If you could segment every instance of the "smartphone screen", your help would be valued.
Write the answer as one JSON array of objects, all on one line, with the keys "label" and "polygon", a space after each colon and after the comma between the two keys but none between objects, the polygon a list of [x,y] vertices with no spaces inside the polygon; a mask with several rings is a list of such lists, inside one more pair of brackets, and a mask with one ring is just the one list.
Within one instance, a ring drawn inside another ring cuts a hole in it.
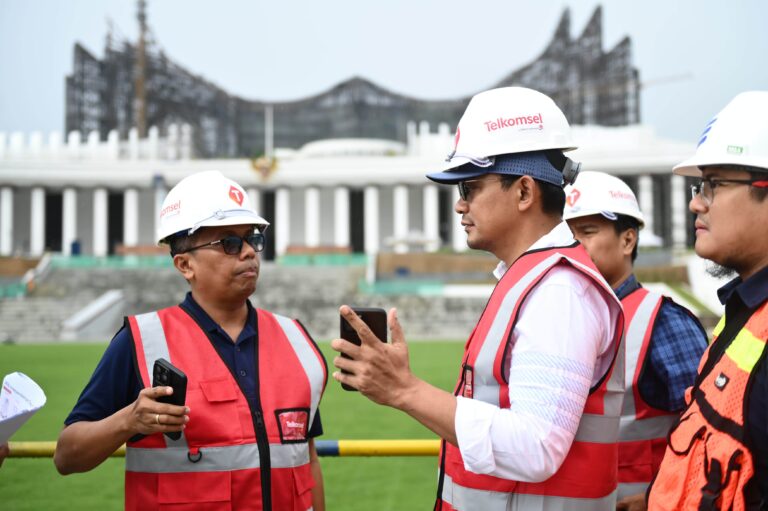
[{"label": "smartphone screen", "polygon": [[[387,342],[387,320],[386,311],[381,308],[352,307],[353,310],[371,330],[373,334],[383,342]],[[359,346],[361,341],[357,333],[342,315],[340,318],[340,338],[341,338]],[[358,389],[342,383],[342,389],[350,391],[355,391]],[[350,357],[342,353],[342,357],[346,358]],[[341,372],[347,373],[345,370]]]}]

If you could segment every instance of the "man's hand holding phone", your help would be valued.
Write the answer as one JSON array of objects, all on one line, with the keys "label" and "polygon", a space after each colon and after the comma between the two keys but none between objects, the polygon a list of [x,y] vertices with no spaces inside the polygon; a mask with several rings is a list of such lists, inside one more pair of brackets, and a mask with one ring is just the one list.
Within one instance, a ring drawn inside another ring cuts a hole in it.
[{"label": "man's hand holding phone", "polygon": [[347,357],[342,356],[334,358],[334,364],[340,371],[334,372],[333,377],[344,385],[354,388],[376,403],[396,407],[403,399],[409,388],[417,382],[410,369],[407,345],[396,314],[396,309],[391,309],[387,317],[392,343],[387,344],[374,334],[370,326],[348,306],[344,305],[340,308],[341,317],[352,327],[360,341],[359,346],[344,338],[334,339],[331,343],[331,347]]},{"label": "man's hand holding phone", "polygon": [[189,408],[185,406],[187,379],[185,374],[166,360],[161,358],[156,361],[153,368],[153,378],[152,387],[141,390],[137,399],[134,403],[130,416],[134,424],[132,430],[144,435],[160,432],[175,440],[179,439],[182,431],[189,420]]}]

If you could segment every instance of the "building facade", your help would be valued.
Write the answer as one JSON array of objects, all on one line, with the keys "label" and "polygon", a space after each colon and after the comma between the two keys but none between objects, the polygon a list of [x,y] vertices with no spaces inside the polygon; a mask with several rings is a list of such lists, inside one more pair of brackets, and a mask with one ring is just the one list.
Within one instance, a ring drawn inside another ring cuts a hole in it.
[{"label": "building facade", "polygon": [[[453,134],[445,123],[432,132],[428,124],[407,124],[407,143],[373,139],[337,139],[313,142],[298,150],[277,149],[277,165],[264,169],[248,159],[190,159],[191,129],[171,127],[169,132],[183,135],[162,139],[153,128],[148,139],[119,141],[115,132],[104,142],[93,132],[85,143],[74,133],[65,145],[56,134],[49,137],[0,134],[0,255],[28,254],[37,257],[47,250],[67,254],[78,252],[100,256],[119,252],[121,247],[148,247],[154,243],[155,219],[167,190],[188,174],[205,170],[218,170],[245,186],[258,210],[272,223],[268,232],[267,259],[295,250],[367,252],[451,249],[466,250],[466,238],[453,207],[459,195],[454,187],[435,185],[424,178],[425,173],[436,170],[452,146]],[[570,154],[587,169],[604,171],[621,177],[635,190],[647,219],[646,231],[657,235],[665,246],[679,248],[691,245],[692,219],[686,208],[689,193],[685,177],[671,175],[671,167],[693,152],[694,146],[656,138],[651,129],[639,125],[613,128],[590,126],[573,128],[579,149]]]},{"label": "building facade", "polygon": [[[237,97],[175,63],[158,48],[147,45],[141,82],[146,92],[146,125],[157,127],[164,137],[170,125],[189,124],[194,130],[194,153],[199,157],[252,157],[270,153],[272,147],[299,148],[312,141],[331,138],[375,138],[406,142],[408,120],[425,121],[434,126],[446,122],[454,130],[471,96],[439,101],[422,100],[390,91],[361,77],[353,77],[321,93],[293,101],[268,102]],[[602,49],[602,10],[598,6],[580,36],[573,38],[570,33],[570,12],[565,10],[548,46],[532,63],[511,73],[498,83],[489,83],[488,88],[516,85],[534,88],[552,97],[573,124],[619,126],[639,123],[639,72],[632,64],[631,41],[627,36],[608,52]],[[66,78],[66,115],[65,132],[98,133],[103,140],[114,129],[123,140],[137,123],[136,102],[138,46],[127,42],[113,43],[109,37],[103,57],[99,59],[79,44],[73,48],[73,73]]]}]

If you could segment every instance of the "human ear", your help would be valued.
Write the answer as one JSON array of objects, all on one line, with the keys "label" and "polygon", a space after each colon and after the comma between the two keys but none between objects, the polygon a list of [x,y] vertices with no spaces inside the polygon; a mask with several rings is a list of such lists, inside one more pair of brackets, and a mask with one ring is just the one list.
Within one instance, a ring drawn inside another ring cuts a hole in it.
[{"label": "human ear", "polygon": [[182,275],[187,281],[191,280],[194,276],[194,271],[193,267],[191,263],[191,254],[187,253],[178,254],[173,257],[173,262],[174,266]]},{"label": "human ear", "polygon": [[536,189],[536,185],[533,179],[529,176],[523,176],[515,182],[518,201],[518,207],[521,212],[530,208],[534,202],[534,198]]},{"label": "human ear", "polygon": [[622,247],[624,255],[631,255],[634,249],[638,242],[638,230],[631,228],[626,230],[621,234]]}]

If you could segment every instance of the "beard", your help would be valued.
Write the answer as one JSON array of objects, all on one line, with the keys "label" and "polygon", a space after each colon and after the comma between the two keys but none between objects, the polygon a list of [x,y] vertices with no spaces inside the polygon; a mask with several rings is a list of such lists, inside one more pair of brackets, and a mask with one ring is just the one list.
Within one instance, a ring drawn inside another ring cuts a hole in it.
[{"label": "beard", "polygon": [[709,275],[718,279],[731,278],[735,277],[737,274],[736,270],[716,263],[711,263],[706,269],[706,271]]}]

